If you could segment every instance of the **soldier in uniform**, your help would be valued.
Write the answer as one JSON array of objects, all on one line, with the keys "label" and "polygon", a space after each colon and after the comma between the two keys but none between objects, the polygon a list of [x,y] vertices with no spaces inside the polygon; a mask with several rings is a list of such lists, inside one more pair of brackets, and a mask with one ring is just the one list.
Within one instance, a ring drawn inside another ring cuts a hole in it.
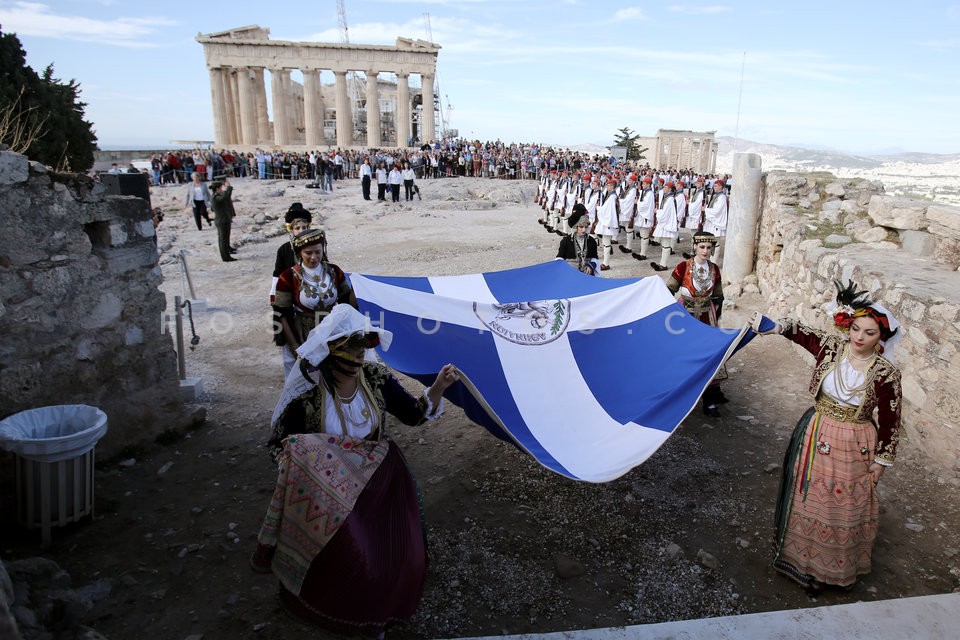
[{"label": "soldier in uniform", "polygon": [[660,262],[651,261],[651,267],[657,271],[664,271],[668,269],[666,263],[674,248],[677,241],[681,213],[676,202],[675,183],[671,181],[664,184],[659,208],[657,212],[657,222],[654,231],[654,236],[661,246],[661,255]]},{"label": "soldier in uniform", "polygon": [[637,175],[631,172],[627,177],[626,184],[620,199],[620,210],[625,218],[625,232],[626,240],[625,244],[618,247],[622,253],[632,253],[632,248],[633,244],[637,195]]},{"label": "soldier in uniform", "polygon": [[722,255],[725,244],[725,239],[728,214],[728,197],[725,191],[725,182],[721,179],[716,179],[713,185],[713,191],[704,210],[704,231],[708,231],[718,238],[714,260],[718,263],[722,260]]},{"label": "soldier in uniform", "polygon": [[593,231],[600,237],[603,250],[603,255],[600,270],[605,271],[610,269],[609,261],[612,250],[612,240],[619,232],[619,225],[620,213],[619,206],[620,202],[615,190],[617,185],[613,176],[609,176],[605,185],[605,189],[599,201]]}]

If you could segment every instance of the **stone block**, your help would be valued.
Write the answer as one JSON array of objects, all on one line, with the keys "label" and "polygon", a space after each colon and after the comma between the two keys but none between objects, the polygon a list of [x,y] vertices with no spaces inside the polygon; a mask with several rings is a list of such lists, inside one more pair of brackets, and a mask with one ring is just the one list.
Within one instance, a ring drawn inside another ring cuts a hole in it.
[{"label": "stone block", "polygon": [[829,234],[824,240],[824,244],[827,246],[841,246],[852,242],[852,238],[848,236],[844,235],[836,234]]},{"label": "stone block", "polygon": [[955,268],[960,266],[960,240],[956,240],[949,238],[943,238],[938,243],[934,253],[934,259],[941,263],[943,263]]},{"label": "stone block", "polygon": [[844,183],[841,181],[837,181],[827,184],[824,190],[827,195],[836,196],[845,196],[846,190]]},{"label": "stone block", "polygon": [[926,401],[926,393],[915,378],[911,377],[904,377],[901,382],[902,386],[903,396],[906,401],[917,407],[923,407]]},{"label": "stone block", "polygon": [[864,207],[853,200],[845,200],[841,202],[840,210],[846,213],[851,213],[856,214],[864,212]]},{"label": "stone block", "polygon": [[109,326],[120,319],[123,309],[123,301],[116,295],[111,292],[106,292],[101,295],[94,306],[86,311],[85,315],[80,321],[80,325],[85,329],[101,329]]},{"label": "stone block", "polygon": [[883,227],[871,227],[871,228],[861,231],[855,234],[855,237],[858,241],[867,243],[884,241],[887,237],[888,231]]},{"label": "stone block", "polygon": [[180,381],[180,387],[182,400],[185,402],[195,402],[203,392],[203,378],[189,377]]},{"label": "stone block", "polygon": [[906,198],[882,195],[871,197],[868,209],[868,214],[876,225],[905,230],[925,230],[929,222],[926,216],[927,204]]},{"label": "stone block", "polygon": [[29,177],[29,161],[27,157],[23,155],[6,151],[0,152],[0,185],[8,185],[26,182]]},{"label": "stone block", "polygon": [[899,245],[893,242],[887,241],[879,241],[875,242],[865,243],[865,246],[869,248],[884,251],[894,251],[899,249]]},{"label": "stone block", "polygon": [[928,308],[929,317],[942,319],[952,323],[955,320],[960,312],[960,306],[953,304],[935,304]]},{"label": "stone block", "polygon": [[935,237],[929,233],[921,231],[905,230],[900,233],[901,246],[906,251],[918,256],[932,256],[936,250],[937,242]]},{"label": "stone block", "polygon": [[941,204],[933,204],[927,207],[926,216],[929,222],[941,225],[950,231],[949,237],[960,238],[960,207]]},{"label": "stone block", "polygon": [[118,222],[114,222],[109,225],[110,243],[114,247],[126,244],[129,238],[127,232],[122,224]]},{"label": "stone block", "polygon": [[99,251],[99,255],[105,261],[107,269],[114,274],[121,274],[146,268],[156,263],[157,257],[156,249],[152,242],[142,242],[136,245]]}]

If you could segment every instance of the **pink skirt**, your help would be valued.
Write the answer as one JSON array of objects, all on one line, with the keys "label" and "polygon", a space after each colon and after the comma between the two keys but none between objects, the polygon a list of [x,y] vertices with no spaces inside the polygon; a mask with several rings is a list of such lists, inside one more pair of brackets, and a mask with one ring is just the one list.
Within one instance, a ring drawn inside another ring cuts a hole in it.
[{"label": "pink skirt", "polygon": [[877,434],[872,423],[843,422],[810,409],[798,424],[785,459],[777,510],[778,530],[774,567],[780,572],[806,587],[817,586],[817,582],[844,587],[853,585],[859,576],[870,572],[872,552],[878,529],[879,508],[877,492],[868,468],[873,463]]}]

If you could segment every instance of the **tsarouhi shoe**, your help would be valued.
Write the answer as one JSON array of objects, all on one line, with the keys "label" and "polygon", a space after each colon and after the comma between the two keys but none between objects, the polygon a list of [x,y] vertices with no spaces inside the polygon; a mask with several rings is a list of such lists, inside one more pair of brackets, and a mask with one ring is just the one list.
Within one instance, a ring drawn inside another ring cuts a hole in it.
[{"label": "tsarouhi shoe", "polygon": [[612,268],[608,265],[602,264],[600,268],[601,271],[607,271],[611,269]]},{"label": "tsarouhi shoe", "polygon": [[659,265],[658,263],[651,261],[650,264],[652,268],[656,271],[665,271],[669,268],[667,266]]},{"label": "tsarouhi shoe", "polygon": [[643,261],[647,260],[647,256],[641,254],[637,254],[635,252],[631,254],[633,258],[639,261]]},{"label": "tsarouhi shoe", "polygon": [[631,249],[629,249],[626,247],[621,245],[621,246],[617,247],[619,248],[621,252],[626,253],[631,253]]},{"label": "tsarouhi shoe", "polygon": [[657,241],[653,239],[651,239],[650,238],[649,243],[651,246],[660,246],[660,243]]}]

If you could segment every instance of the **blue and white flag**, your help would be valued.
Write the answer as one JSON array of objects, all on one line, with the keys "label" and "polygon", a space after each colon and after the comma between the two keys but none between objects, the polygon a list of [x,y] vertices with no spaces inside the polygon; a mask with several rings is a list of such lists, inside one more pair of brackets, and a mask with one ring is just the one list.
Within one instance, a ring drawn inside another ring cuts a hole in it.
[{"label": "blue and white flag", "polygon": [[451,387],[445,396],[463,408],[470,419],[530,454],[542,465],[566,477],[595,483],[615,479],[649,458],[685,418],[726,359],[754,335],[750,331],[712,328],[695,319],[678,304],[659,277],[632,279],[597,278],[585,275],[561,260],[505,271],[457,276],[423,277],[389,277],[352,274],[350,278],[362,311],[372,322],[395,333],[391,346],[379,356],[394,369],[430,385],[443,364],[452,363],[460,370],[463,384]]}]

